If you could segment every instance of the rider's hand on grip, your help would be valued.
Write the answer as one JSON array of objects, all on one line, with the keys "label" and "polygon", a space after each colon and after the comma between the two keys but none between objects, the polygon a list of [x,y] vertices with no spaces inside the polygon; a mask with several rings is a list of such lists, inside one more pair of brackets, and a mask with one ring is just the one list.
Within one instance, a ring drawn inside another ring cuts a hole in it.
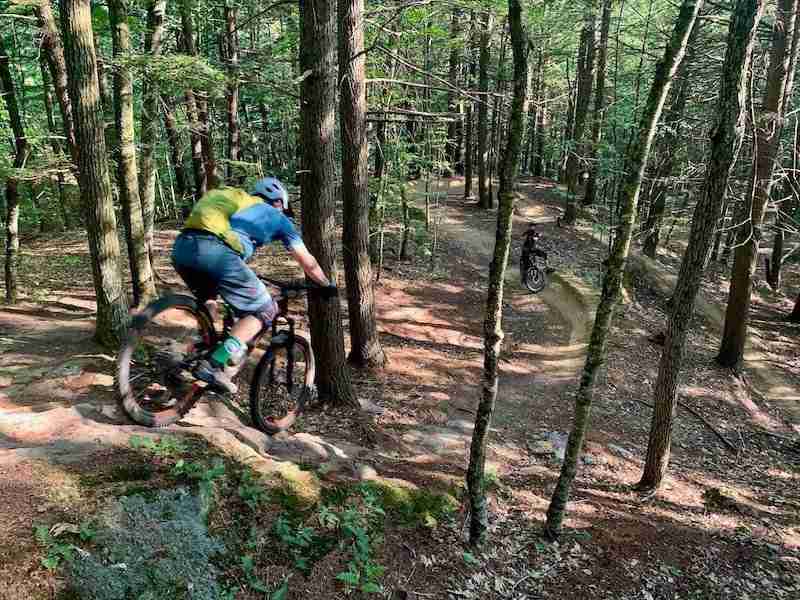
[{"label": "rider's hand on grip", "polygon": [[319,289],[319,295],[324,298],[332,298],[338,296],[338,288],[334,283],[328,286],[324,286]]}]

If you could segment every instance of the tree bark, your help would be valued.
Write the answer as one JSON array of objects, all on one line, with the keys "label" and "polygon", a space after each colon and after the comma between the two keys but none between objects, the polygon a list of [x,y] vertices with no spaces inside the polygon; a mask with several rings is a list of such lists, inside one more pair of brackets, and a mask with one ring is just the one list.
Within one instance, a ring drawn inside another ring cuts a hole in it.
[{"label": "tree bark", "polygon": [[[53,93],[51,87],[51,79],[46,59],[43,53],[40,56],[40,70],[42,78],[42,87],[43,97],[48,127],[48,131],[51,137],[51,147],[56,158],[60,159],[62,152],[62,148],[58,138],[59,137],[54,116],[54,102]],[[64,188],[64,177],[60,169],[56,176],[59,204],[64,230],[69,230],[71,226],[72,220],[69,213],[69,209]]]},{"label": "tree bark", "polygon": [[643,174],[662,109],[672,81],[685,53],[686,45],[702,4],[702,0],[683,0],[669,43],[662,60],[658,63],[646,105],[640,119],[638,132],[626,149],[623,164],[624,178],[618,194],[617,204],[620,208],[620,219],[603,283],[603,287],[587,352],[587,356],[576,398],[575,420],[568,439],[565,457],[547,514],[545,532],[548,537],[555,538],[559,535],[572,483],[574,479],[588,426],[598,371],[605,364],[607,356],[607,342],[616,308],[620,299],[626,262],[628,257]]},{"label": "tree bark", "polygon": [[[301,83],[301,141],[303,161],[300,180],[301,186],[303,225],[303,236],[311,252],[332,281],[336,280],[335,172],[334,156],[336,97],[336,4],[334,0],[300,0],[301,23],[300,50],[300,68],[302,73],[309,72]],[[317,360],[317,385],[322,396],[337,404],[357,404],[346,363],[339,301],[335,299],[310,298],[308,303],[312,344]]]},{"label": "tree bark", "polygon": [[[203,92],[186,91],[188,111],[196,116],[195,122],[196,126],[194,130],[199,140],[199,148],[203,165],[204,183],[200,188],[203,192],[218,187],[219,179],[209,121],[207,94]],[[198,55],[194,37],[194,28],[192,18],[192,12],[194,5],[194,0],[180,0],[180,12],[182,28],[182,37],[186,54],[192,56]],[[193,161],[194,159],[194,143],[193,145]],[[199,169],[195,169],[196,174]]]},{"label": "tree bark", "polygon": [[[449,65],[448,75],[450,86],[458,87],[458,73],[463,52],[459,38],[462,32],[462,10],[458,8],[453,8],[451,18]],[[463,165],[461,161],[462,121],[458,119],[449,123],[446,146],[447,158],[451,171],[457,173],[463,173]],[[447,94],[448,111],[452,114],[461,113],[462,105],[461,96],[451,89]]]},{"label": "tree bark", "polygon": [[75,133],[72,112],[72,106],[68,91],[67,75],[63,48],[59,34],[55,23],[50,0],[43,0],[33,8],[42,34],[42,51],[46,58],[58,103],[68,150],[73,163],[77,165],[77,148],[75,142]]},{"label": "tree bark", "polygon": [[125,0],[108,0],[114,59],[117,65],[114,71],[113,82],[114,110],[117,138],[117,180],[124,224],[126,231],[126,238],[133,290],[133,306],[145,306],[155,297],[156,291],[145,232],[142,207],[140,200],[137,173],[133,105],[133,86],[130,69],[123,64],[131,52],[128,19],[128,7]]},{"label": "tree bark", "polygon": [[[674,90],[674,97],[665,117],[664,122],[666,130],[661,141],[663,156],[656,168],[654,176],[656,180],[654,188],[655,201],[651,207],[645,227],[645,240],[643,246],[643,252],[646,256],[655,259],[661,231],[667,196],[670,186],[664,181],[672,174],[679,145],[682,138],[683,117],[689,89],[689,78],[685,67],[691,62],[694,44],[690,43],[687,51],[687,55],[681,68],[684,76],[678,82],[677,86]],[[695,28],[692,39],[696,39]]]},{"label": "tree bark", "polygon": [[[472,184],[472,180],[474,176],[474,101],[467,99],[466,104],[465,128],[464,169],[465,184],[464,187],[464,200],[467,201],[473,199]],[[471,28],[471,33],[469,41],[469,62],[467,84],[467,89],[473,89],[477,72],[477,66],[475,58],[476,51],[475,42],[475,33],[477,21],[474,11],[471,18],[472,23]]]},{"label": "tree bark", "polygon": [[762,226],[765,209],[771,193],[773,167],[779,148],[784,119],[784,102],[792,87],[793,73],[792,49],[799,2],[795,0],[778,0],[778,8],[772,42],[767,86],[762,109],[759,113],[755,131],[757,152],[754,168],[753,189],[747,196],[746,223],[739,229],[720,351],[716,359],[720,365],[737,369],[741,367],[747,336],[747,327],[749,319],[753,276],[757,266],[759,246],[763,234]]},{"label": "tree bark", "polygon": [[240,137],[238,112],[239,98],[239,44],[236,26],[238,14],[238,8],[234,5],[226,5],[224,9],[226,26],[225,43],[229,82],[227,86],[226,95],[228,126],[228,161],[226,179],[231,184],[234,180],[235,171],[232,161],[239,161],[240,147]]},{"label": "tree bark", "polygon": [[792,312],[789,316],[789,321],[796,323],[800,323],[800,293],[797,298]]},{"label": "tree bark", "polygon": [[[143,84],[141,122],[141,139],[139,185],[141,200],[141,209],[143,216],[146,250],[151,257],[153,250],[154,218],[155,214],[155,189],[156,169],[154,157],[156,143],[160,134],[159,130],[158,107],[159,92],[151,82],[145,80]],[[166,0],[147,0],[147,28],[145,36],[145,53],[153,57],[160,56],[164,31],[164,19],[166,7]]]},{"label": "tree bark", "polygon": [[587,112],[591,97],[596,48],[595,41],[596,0],[589,0],[585,14],[577,63],[576,80],[576,94],[574,120],[567,151],[568,152],[565,171],[565,181],[567,188],[567,201],[563,222],[568,225],[575,224],[577,217],[577,192],[580,164],[580,156],[583,152],[582,143]]},{"label": "tree bark", "polygon": [[[6,241],[5,264],[5,299],[8,304],[16,304],[18,296],[17,264],[19,249],[18,225],[19,221],[19,199],[17,173],[12,173],[6,179],[6,196],[5,235]],[[10,59],[0,34],[0,89],[2,93],[14,137],[14,156],[13,169],[20,169],[24,167],[29,153],[29,146],[23,126],[13,78],[10,69]]]},{"label": "tree bark", "polygon": [[183,153],[181,147],[181,137],[178,130],[174,112],[175,107],[173,99],[162,96],[161,100],[163,121],[170,149],[171,160],[175,178],[176,193],[182,200],[188,190],[188,183],[185,166],[183,160]]},{"label": "tree bark", "polygon": [[682,260],[675,290],[672,297],[672,309],[667,325],[667,332],[654,391],[655,405],[652,418],[646,461],[639,485],[642,489],[658,489],[667,470],[670,453],[672,423],[677,399],[678,376],[683,362],[686,338],[696,297],[711,251],[714,232],[726,196],[728,179],[740,149],[745,127],[745,107],[748,77],[756,31],[764,8],[764,0],[738,0],[731,18],[716,113],[716,122],[712,131],[711,143],[704,186],[693,216],[688,244]]},{"label": "tree bark", "polygon": [[339,114],[342,155],[342,185],[343,221],[342,244],[347,294],[351,347],[349,361],[359,367],[382,367],[386,360],[378,335],[369,242],[368,144],[366,132],[366,91],[363,18],[364,0],[338,0],[338,46],[340,97]]},{"label": "tree bark", "polygon": [[583,204],[588,206],[594,203],[596,198],[598,167],[597,161],[605,108],[605,85],[608,41],[609,34],[612,0],[602,0],[601,11],[601,27],[598,51],[595,87],[595,101],[593,114],[591,138],[588,160],[589,164],[589,177],[587,182]]},{"label": "tree bark", "polygon": [[523,26],[521,5],[519,0],[508,0],[509,16],[514,64],[514,91],[509,126],[509,133],[500,171],[499,206],[494,254],[490,269],[484,329],[484,367],[482,393],[477,410],[471,445],[467,481],[470,506],[470,542],[475,545],[485,540],[488,523],[488,514],[484,486],[485,459],[487,439],[498,390],[498,361],[503,338],[502,317],[504,282],[510,248],[514,200],[514,187],[524,134],[527,94],[527,42]]},{"label": "tree bark", "polygon": [[488,106],[490,45],[493,22],[493,14],[487,10],[482,17],[480,40],[479,73],[479,89],[481,93],[478,109],[478,143],[479,204],[480,208],[487,209],[492,208],[492,199],[490,194],[488,176],[489,148],[489,137]]},{"label": "tree bark", "polygon": [[60,12],[65,45],[65,54],[70,95],[73,101],[76,142],[80,150],[78,154],[78,178],[87,227],[97,305],[97,317],[95,337],[99,343],[111,348],[117,348],[127,327],[128,315],[120,268],[120,255],[108,168],[92,29],[90,0],[60,0]]}]

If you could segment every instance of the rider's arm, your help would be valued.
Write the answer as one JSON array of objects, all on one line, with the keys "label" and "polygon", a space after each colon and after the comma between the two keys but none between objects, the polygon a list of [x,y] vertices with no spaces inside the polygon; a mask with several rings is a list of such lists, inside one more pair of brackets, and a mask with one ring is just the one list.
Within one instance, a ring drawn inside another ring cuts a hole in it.
[{"label": "rider's arm", "polygon": [[298,263],[303,269],[307,276],[317,283],[322,286],[330,286],[331,283],[321,268],[317,260],[308,250],[305,245],[295,245],[290,248],[290,252]]}]

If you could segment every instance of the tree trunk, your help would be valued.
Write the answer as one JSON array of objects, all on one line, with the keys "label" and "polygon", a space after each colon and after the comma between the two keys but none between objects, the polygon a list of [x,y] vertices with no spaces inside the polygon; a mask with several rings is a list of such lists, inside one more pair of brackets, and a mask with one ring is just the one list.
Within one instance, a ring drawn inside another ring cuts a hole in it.
[{"label": "tree trunk", "polygon": [[97,305],[97,317],[95,337],[99,343],[111,348],[117,348],[126,328],[128,319],[127,306],[120,269],[120,254],[107,160],[92,30],[90,0],[60,0],[60,11],[65,44],[65,52],[70,98],[74,100],[73,106],[78,159],[79,184],[87,227]]},{"label": "tree trunk", "polygon": [[662,109],[674,76],[683,58],[688,40],[703,2],[699,0],[683,0],[674,29],[663,58],[657,65],[647,102],[641,117],[638,132],[626,149],[623,164],[624,178],[620,187],[617,200],[620,211],[620,218],[605,276],[576,401],[575,420],[567,442],[566,454],[547,514],[545,533],[552,539],[559,535],[572,483],[576,474],[578,462],[586,434],[598,371],[605,364],[607,356],[607,341],[616,307],[620,299],[624,272],[633,231],[638,199],[645,167]]},{"label": "tree trunk", "polygon": [[[6,242],[5,265],[5,299],[7,303],[12,304],[16,303],[18,294],[17,273],[17,265],[19,249],[18,225],[19,221],[19,200],[17,174],[13,173],[7,177],[6,186],[6,205],[5,234]],[[0,34],[0,87],[14,137],[14,169],[20,169],[24,167],[29,153],[29,146],[23,126],[13,78],[10,69],[10,59]]]},{"label": "tree trunk", "polygon": [[[672,173],[681,138],[684,111],[688,94],[689,78],[685,68],[691,62],[694,44],[690,43],[687,51],[687,55],[681,68],[684,76],[679,80],[674,92],[674,97],[665,117],[664,122],[666,130],[662,140],[663,157],[656,168],[654,176],[656,180],[655,187],[655,200],[649,212],[647,222],[645,226],[645,240],[643,246],[643,252],[646,256],[655,259],[661,231],[663,216],[666,206],[667,193],[671,188],[665,181]],[[695,28],[692,39],[696,39],[695,31],[699,28]]]},{"label": "tree trunk", "polygon": [[547,132],[547,89],[544,74],[546,66],[546,59],[544,49],[540,48],[538,71],[538,88],[536,118],[536,138],[534,152],[534,162],[532,170],[532,174],[538,177],[542,177],[546,175],[545,168],[544,153],[544,149]]},{"label": "tree trunk", "polygon": [[[454,87],[458,87],[458,71],[460,67],[462,52],[461,42],[459,38],[462,32],[462,10],[458,8],[452,9],[450,39],[449,68],[449,84]],[[447,158],[451,171],[456,173],[463,172],[463,165],[461,161],[461,140],[463,123],[458,119],[449,123],[446,144]],[[447,94],[448,111],[452,114],[461,113],[462,102],[460,96],[451,89]]]},{"label": "tree trunk", "polygon": [[[466,104],[465,128],[464,169],[465,182],[464,191],[464,201],[471,200],[473,196],[472,185],[472,180],[474,176],[474,101],[467,99]],[[467,84],[467,88],[472,90],[475,84],[475,80],[477,72],[477,66],[475,58],[476,51],[474,34],[476,29],[477,20],[474,12],[472,12],[472,20],[471,33],[469,43],[469,62]]]},{"label": "tree trunk", "polygon": [[375,311],[375,299],[369,249],[368,142],[366,132],[366,90],[363,19],[364,0],[338,0],[338,45],[340,96],[340,126],[342,157],[342,182],[343,222],[342,240],[348,307],[351,347],[349,361],[359,367],[381,367],[387,362],[378,336]]},{"label": "tree trunk", "polygon": [[[42,78],[42,87],[43,97],[48,127],[48,131],[51,137],[51,147],[56,158],[60,159],[62,151],[54,116],[54,101],[51,86],[51,79],[46,59],[43,53],[40,56],[40,70]],[[64,186],[64,177],[60,169],[56,176],[59,204],[64,230],[70,230],[72,220],[70,216]]]},{"label": "tree trunk", "polygon": [[[196,126],[194,130],[199,140],[199,150],[203,165],[204,183],[199,189],[203,189],[201,193],[219,186],[219,180],[209,121],[207,94],[203,92],[186,91],[188,111],[196,116],[195,122]],[[194,0],[180,0],[180,11],[184,49],[187,55],[194,56],[198,55],[194,37],[194,28],[192,18],[192,13],[194,6]],[[193,142],[193,161],[195,149]],[[197,177],[198,169],[194,169]]]},{"label": "tree trunk", "polygon": [[677,398],[678,375],[682,366],[686,339],[695,300],[710,254],[714,232],[726,196],[728,179],[737,158],[745,128],[745,100],[748,74],[756,32],[764,7],[764,0],[738,0],[731,18],[716,113],[716,122],[713,130],[704,186],[693,216],[688,244],[683,257],[675,290],[672,297],[672,309],[667,325],[667,332],[654,391],[655,405],[652,418],[646,461],[639,486],[643,489],[658,489],[666,472],[670,454],[672,424]]},{"label": "tree trunk", "polygon": [[800,323],[800,293],[797,298],[792,312],[789,316],[789,321],[796,323]]},{"label": "tree trunk", "polygon": [[575,116],[567,151],[568,152],[565,173],[565,181],[567,188],[567,202],[564,217],[564,223],[568,225],[575,224],[577,217],[577,190],[581,159],[583,152],[582,143],[585,123],[592,92],[592,83],[595,59],[595,40],[596,0],[589,0],[586,9],[577,63],[576,78]]},{"label": "tree trunk", "polygon": [[133,107],[133,84],[129,68],[125,67],[124,63],[131,53],[128,19],[128,7],[123,0],[108,0],[114,59],[117,65],[114,71],[113,86],[115,125],[118,138],[116,145],[117,179],[124,223],[133,290],[133,305],[144,307],[156,296],[155,284],[149,256],[138,187]]},{"label": "tree trunk", "polygon": [[598,168],[598,154],[605,108],[605,85],[608,41],[609,34],[612,0],[601,0],[601,27],[597,63],[597,68],[595,86],[595,101],[593,114],[591,138],[588,160],[589,164],[589,172],[583,204],[588,206],[593,204],[596,199],[596,195]]},{"label": "tree trunk", "polygon": [[[768,263],[767,277],[769,285],[775,290],[781,290],[782,269],[784,258],[784,228],[790,222],[787,216],[794,214],[798,205],[798,194],[800,190],[800,179],[797,174],[800,167],[800,130],[797,117],[795,118],[795,124],[791,157],[791,167],[788,171],[783,184],[782,196],[783,200],[778,207],[778,215],[776,219],[776,229],[771,256]],[[800,23],[796,23],[795,38],[795,44],[800,38]]]},{"label": "tree trunk", "polygon": [[509,126],[509,133],[500,171],[499,205],[494,254],[490,269],[484,330],[484,367],[482,393],[476,415],[471,447],[467,479],[470,507],[470,543],[477,544],[484,542],[488,525],[488,515],[484,486],[485,459],[487,440],[498,389],[498,360],[504,335],[502,328],[502,311],[505,274],[510,250],[514,199],[514,186],[524,134],[527,93],[527,41],[523,27],[522,12],[519,0],[509,0],[509,21],[514,61],[514,91]]},{"label": "tree trunk", "polygon": [[183,160],[183,153],[181,147],[181,137],[178,131],[174,113],[175,106],[173,99],[162,96],[161,101],[163,109],[162,114],[165,129],[170,149],[170,154],[175,177],[176,194],[182,199],[186,195],[188,188],[188,182]]},{"label": "tree trunk", "polygon": [[77,150],[75,142],[75,133],[72,112],[72,105],[68,91],[67,74],[63,49],[50,4],[50,0],[43,0],[34,6],[34,10],[42,35],[41,47],[49,68],[58,103],[68,150],[73,163],[77,165]]},{"label": "tree trunk", "polygon": [[479,79],[480,102],[478,108],[478,160],[479,190],[479,208],[488,209],[492,207],[492,201],[489,188],[488,173],[489,149],[489,134],[488,111],[489,98],[488,94],[489,88],[489,67],[491,35],[493,23],[493,14],[487,10],[482,17],[482,25],[480,38]]},{"label": "tree trunk", "polygon": [[224,7],[226,27],[225,43],[229,82],[226,91],[226,95],[228,126],[228,160],[226,180],[231,184],[234,180],[235,169],[232,162],[239,160],[240,146],[240,137],[238,111],[239,95],[238,71],[239,67],[239,45],[236,27],[238,12],[238,8],[232,4]]},{"label": "tree trunk", "polygon": [[792,51],[798,5],[798,0],[778,0],[778,8],[773,36],[767,85],[762,109],[759,113],[755,132],[757,149],[752,193],[747,194],[746,224],[740,228],[736,247],[721,347],[716,360],[722,366],[736,368],[741,367],[747,335],[747,326],[749,319],[753,276],[757,267],[759,244],[763,234],[761,229],[765,210],[771,192],[773,167],[779,149],[784,117],[784,102],[792,86],[793,73],[790,68]]},{"label": "tree trunk", "polygon": [[[145,242],[148,254],[152,257],[153,249],[154,220],[155,212],[155,189],[156,169],[154,157],[156,144],[159,137],[158,101],[159,93],[155,85],[145,79],[143,83],[141,121],[141,139],[139,185],[144,226]],[[166,0],[147,0],[147,28],[145,36],[145,53],[153,57],[160,55],[164,30],[164,19],[166,7]]]},{"label": "tree trunk", "polygon": [[[336,280],[335,171],[334,155],[337,69],[336,71],[336,4],[334,0],[300,0],[301,23],[300,56],[300,68],[303,73],[309,72],[301,83],[301,134],[303,158],[300,181],[301,187],[304,240],[332,282]],[[346,366],[339,299],[310,298],[308,302],[312,344],[317,360],[317,385],[322,396],[337,404],[357,404],[349,373]]]}]

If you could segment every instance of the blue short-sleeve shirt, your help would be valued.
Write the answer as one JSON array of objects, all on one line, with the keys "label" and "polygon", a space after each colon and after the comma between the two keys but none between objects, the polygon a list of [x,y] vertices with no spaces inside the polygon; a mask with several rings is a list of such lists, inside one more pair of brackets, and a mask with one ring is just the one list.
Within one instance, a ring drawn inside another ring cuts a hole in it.
[{"label": "blue short-sleeve shirt", "polygon": [[279,210],[265,203],[260,202],[233,214],[230,218],[230,227],[238,236],[242,244],[244,260],[249,260],[255,250],[265,244],[275,241],[281,241],[287,250],[294,250],[305,247],[302,239],[291,220]]}]

